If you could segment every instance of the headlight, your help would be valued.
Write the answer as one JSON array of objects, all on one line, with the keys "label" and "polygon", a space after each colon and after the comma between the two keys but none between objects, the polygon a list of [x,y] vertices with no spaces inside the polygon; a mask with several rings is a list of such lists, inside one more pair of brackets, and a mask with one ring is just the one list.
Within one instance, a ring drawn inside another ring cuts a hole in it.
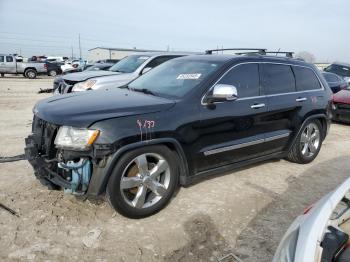
[{"label": "headlight", "polygon": [[94,142],[98,136],[99,134],[99,130],[93,130],[77,128],[66,126],[62,126],[59,130],[55,139],[55,143],[56,147],[61,148],[73,149],[80,150],[87,150]]},{"label": "headlight", "polygon": [[72,89],[72,92],[76,92],[89,90],[93,89],[93,87],[97,81],[98,80],[86,80],[88,81],[81,82],[74,85]]}]

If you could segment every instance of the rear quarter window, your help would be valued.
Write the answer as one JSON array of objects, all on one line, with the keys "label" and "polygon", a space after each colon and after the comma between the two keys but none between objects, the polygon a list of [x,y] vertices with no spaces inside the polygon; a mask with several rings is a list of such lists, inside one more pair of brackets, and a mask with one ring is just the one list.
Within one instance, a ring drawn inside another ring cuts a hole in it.
[{"label": "rear quarter window", "polygon": [[295,80],[293,72],[289,65],[271,64],[261,64],[260,66],[261,78],[261,82],[264,90],[267,95],[295,92],[296,89],[295,84]]},{"label": "rear quarter window", "polygon": [[320,89],[321,87],[320,83],[315,73],[312,69],[306,67],[302,67],[294,66],[293,69],[295,75],[296,81],[296,86],[298,91],[303,91]]}]

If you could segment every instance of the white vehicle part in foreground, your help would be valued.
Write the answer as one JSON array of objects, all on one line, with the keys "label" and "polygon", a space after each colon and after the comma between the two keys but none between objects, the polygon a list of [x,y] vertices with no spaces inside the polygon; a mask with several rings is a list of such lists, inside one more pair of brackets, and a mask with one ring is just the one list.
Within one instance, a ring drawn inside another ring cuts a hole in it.
[{"label": "white vehicle part in foreground", "polygon": [[[350,189],[350,177],[347,180],[333,191],[325,196],[315,204],[307,214],[297,217],[285,234],[282,239],[273,258],[273,262],[319,262],[322,254],[322,248],[320,245],[327,228],[331,223],[330,218],[335,208]],[[297,236],[296,244],[292,241],[294,236]]]}]

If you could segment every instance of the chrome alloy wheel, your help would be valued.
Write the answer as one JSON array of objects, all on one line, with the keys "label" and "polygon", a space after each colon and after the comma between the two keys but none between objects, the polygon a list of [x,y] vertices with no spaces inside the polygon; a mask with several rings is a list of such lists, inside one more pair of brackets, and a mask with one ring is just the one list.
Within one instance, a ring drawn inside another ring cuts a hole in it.
[{"label": "chrome alloy wheel", "polygon": [[28,78],[34,78],[35,77],[35,73],[31,71],[30,70],[27,74]]},{"label": "chrome alloy wheel", "polygon": [[169,165],[165,159],[159,155],[154,153],[145,153],[134,158],[123,171],[120,183],[120,191],[125,201],[131,206],[137,208],[146,208],[154,205],[164,196],[169,186],[171,177]]},{"label": "chrome alloy wheel", "polygon": [[300,143],[301,153],[306,157],[312,157],[317,151],[320,145],[320,131],[318,127],[315,123],[309,123],[304,129],[301,135]]}]

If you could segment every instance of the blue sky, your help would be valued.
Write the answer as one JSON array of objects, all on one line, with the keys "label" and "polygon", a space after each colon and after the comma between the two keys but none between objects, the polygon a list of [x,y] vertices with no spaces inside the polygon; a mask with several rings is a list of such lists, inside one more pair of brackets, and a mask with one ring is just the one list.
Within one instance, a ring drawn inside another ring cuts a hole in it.
[{"label": "blue sky", "polygon": [[218,47],[262,47],[275,50],[307,51],[313,53],[318,61],[339,61],[350,62],[350,38],[349,27],[350,0],[344,0],[264,0],[219,0],[215,1],[203,0],[137,0],[133,1],[77,0],[0,0],[0,53],[12,53],[21,51],[23,55],[70,55],[73,45],[74,55],[78,55],[78,36],[80,32],[84,56],[88,49],[98,46],[132,48],[159,49],[164,50],[169,46],[171,50],[182,51],[199,51]]}]

